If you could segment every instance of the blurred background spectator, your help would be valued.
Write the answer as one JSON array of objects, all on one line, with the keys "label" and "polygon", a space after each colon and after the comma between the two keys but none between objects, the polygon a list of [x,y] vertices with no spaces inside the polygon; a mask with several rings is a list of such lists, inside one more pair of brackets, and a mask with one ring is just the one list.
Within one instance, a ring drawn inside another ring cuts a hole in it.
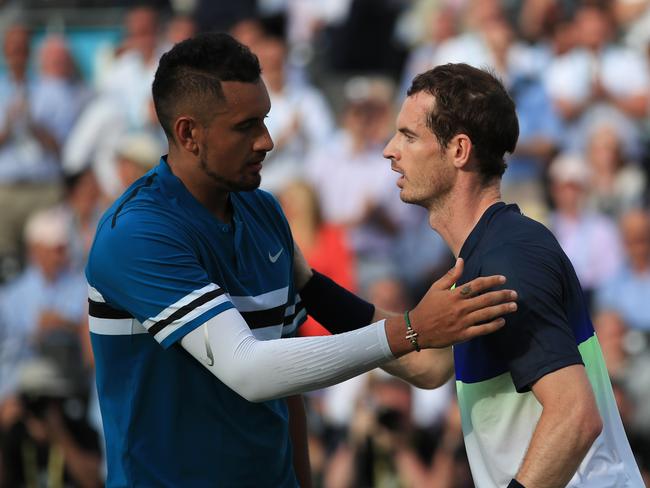
[{"label": "blurred background spectator", "polygon": [[614,275],[622,260],[622,252],[619,235],[614,222],[610,218],[596,210],[586,207],[591,178],[591,173],[582,155],[563,154],[554,159],[550,167],[551,194],[554,210],[549,217],[549,226],[572,263],[586,295],[588,303],[591,303],[592,293]]},{"label": "blurred background spectator", "polygon": [[64,486],[90,488],[103,486],[100,473],[101,453],[98,434],[88,425],[74,399],[75,389],[56,364],[44,359],[32,359],[19,364],[18,374],[19,415],[0,441],[3,468],[0,472],[0,487],[31,487],[35,486],[60,487]]},{"label": "blurred background spectator", "polygon": [[[515,101],[520,122],[520,139],[503,181],[503,199],[518,202],[525,213],[548,224],[567,253],[592,304],[594,320],[626,427],[645,477],[650,471],[650,232],[648,177],[650,170],[650,0],[260,0],[232,1],[29,0],[0,3],[0,33],[4,49],[0,64],[0,443],[0,479],[10,486],[23,486],[24,479],[6,464],[24,463],[14,445],[27,439],[36,454],[29,473],[54,464],[70,486],[96,486],[101,483],[101,453],[90,425],[102,427],[90,379],[93,364],[85,318],[86,290],[83,268],[100,214],[126,187],[156,165],[167,143],[152,108],[150,86],[160,55],[175,43],[204,30],[229,31],[258,54],[273,105],[266,122],[276,145],[265,161],[262,186],[279,197],[296,240],[312,266],[397,314],[412,305],[454,261],[445,243],[429,227],[426,211],[400,203],[396,179],[380,152],[394,128],[394,116],[414,75],[445,62],[464,62],[497,72]],[[375,372],[308,396],[309,434],[315,486],[472,487],[466,463],[452,383],[429,393]],[[43,373],[37,394],[52,399],[36,416],[19,371],[24,360]],[[309,320],[300,334],[326,334],[318,324]]]}]

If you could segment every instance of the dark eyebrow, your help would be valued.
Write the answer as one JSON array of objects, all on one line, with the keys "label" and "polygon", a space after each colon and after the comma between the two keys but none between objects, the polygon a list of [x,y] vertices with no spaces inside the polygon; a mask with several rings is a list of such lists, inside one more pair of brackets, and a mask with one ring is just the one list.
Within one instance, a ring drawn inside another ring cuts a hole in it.
[{"label": "dark eyebrow", "polygon": [[418,137],[418,135],[416,133],[409,129],[405,127],[401,127],[403,128],[399,128],[398,131],[399,132],[408,137]]}]

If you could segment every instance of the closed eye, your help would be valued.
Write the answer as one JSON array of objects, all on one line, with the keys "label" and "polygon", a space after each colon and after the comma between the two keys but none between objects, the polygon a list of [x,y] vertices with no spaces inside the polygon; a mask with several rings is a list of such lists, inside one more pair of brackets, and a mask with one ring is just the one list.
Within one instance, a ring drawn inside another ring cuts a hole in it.
[{"label": "closed eye", "polygon": [[267,115],[261,118],[250,118],[236,124],[234,127],[235,130],[244,132],[264,125],[264,120],[268,117]]},{"label": "closed eye", "polygon": [[408,142],[412,142],[417,138],[417,134],[406,128],[401,128],[397,131],[401,134],[406,138]]}]

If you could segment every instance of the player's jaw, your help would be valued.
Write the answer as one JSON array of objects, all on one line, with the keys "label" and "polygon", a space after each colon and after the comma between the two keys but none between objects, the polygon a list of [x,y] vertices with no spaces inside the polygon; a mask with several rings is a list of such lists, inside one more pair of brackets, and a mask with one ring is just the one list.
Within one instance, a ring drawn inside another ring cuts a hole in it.
[{"label": "player's jaw", "polygon": [[205,160],[201,159],[199,162],[200,166],[204,173],[208,177],[223,190],[231,192],[250,191],[257,189],[261,183],[261,171],[266,154],[265,152],[259,152],[246,159],[238,165],[235,171],[219,172],[212,170]]}]

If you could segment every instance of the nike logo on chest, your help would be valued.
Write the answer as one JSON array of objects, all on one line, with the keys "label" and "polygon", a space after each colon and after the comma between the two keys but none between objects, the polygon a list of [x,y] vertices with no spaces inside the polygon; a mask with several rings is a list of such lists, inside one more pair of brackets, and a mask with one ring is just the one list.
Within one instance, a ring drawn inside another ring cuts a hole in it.
[{"label": "nike logo on chest", "polygon": [[271,263],[275,263],[278,259],[282,253],[284,249],[282,247],[275,255],[271,255],[271,252],[269,251],[268,257]]}]

